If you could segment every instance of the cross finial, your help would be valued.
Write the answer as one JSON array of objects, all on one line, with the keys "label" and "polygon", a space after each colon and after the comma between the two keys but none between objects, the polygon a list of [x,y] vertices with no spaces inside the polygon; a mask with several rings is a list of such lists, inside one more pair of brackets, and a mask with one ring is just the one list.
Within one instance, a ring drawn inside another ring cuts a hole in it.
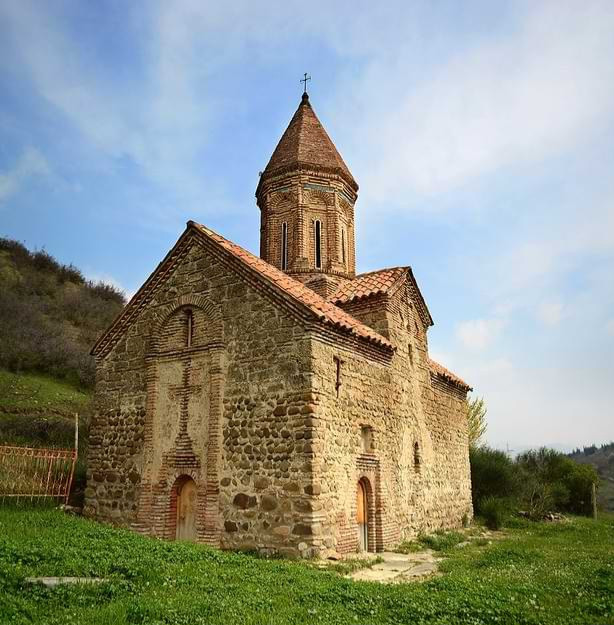
[{"label": "cross finial", "polygon": [[300,82],[304,83],[304,94],[307,94],[307,81],[309,81],[311,80],[311,76],[306,73],[304,73],[304,77]]}]

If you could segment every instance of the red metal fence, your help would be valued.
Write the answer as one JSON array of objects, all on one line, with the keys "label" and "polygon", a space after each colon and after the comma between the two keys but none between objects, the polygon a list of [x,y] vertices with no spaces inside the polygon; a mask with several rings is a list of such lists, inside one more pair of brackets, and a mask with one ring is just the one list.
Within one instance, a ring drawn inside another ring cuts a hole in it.
[{"label": "red metal fence", "polygon": [[5,497],[13,498],[34,499],[46,497],[62,499],[67,503],[71,488],[77,459],[78,439],[78,418],[75,422],[75,449],[59,449],[6,446],[0,446],[0,501]]}]

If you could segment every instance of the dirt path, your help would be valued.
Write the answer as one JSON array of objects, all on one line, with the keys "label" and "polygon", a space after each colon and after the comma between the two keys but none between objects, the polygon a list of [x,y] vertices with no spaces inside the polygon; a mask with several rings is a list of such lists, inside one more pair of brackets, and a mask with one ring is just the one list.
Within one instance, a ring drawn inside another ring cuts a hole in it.
[{"label": "dirt path", "polygon": [[404,554],[389,552],[385,552],[377,554],[384,560],[375,564],[370,568],[361,569],[350,574],[349,578],[359,581],[372,581],[386,583],[392,583],[410,581],[438,573],[438,564],[443,558],[438,557],[432,550],[427,549],[419,552]]}]

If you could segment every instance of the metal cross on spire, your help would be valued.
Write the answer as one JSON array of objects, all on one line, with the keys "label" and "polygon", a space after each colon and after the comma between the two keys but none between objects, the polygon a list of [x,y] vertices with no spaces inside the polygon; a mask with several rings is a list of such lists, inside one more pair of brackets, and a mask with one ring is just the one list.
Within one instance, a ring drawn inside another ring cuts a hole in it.
[{"label": "metal cross on spire", "polygon": [[304,92],[306,95],[307,91],[307,81],[309,81],[311,80],[311,76],[306,73],[304,73],[304,77],[300,82],[304,83]]}]

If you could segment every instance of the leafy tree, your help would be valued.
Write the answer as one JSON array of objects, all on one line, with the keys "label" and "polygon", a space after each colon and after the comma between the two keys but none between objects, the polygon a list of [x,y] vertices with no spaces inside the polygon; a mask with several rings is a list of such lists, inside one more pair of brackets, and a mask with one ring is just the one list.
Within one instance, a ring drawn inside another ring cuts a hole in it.
[{"label": "leafy tree", "polygon": [[467,404],[468,431],[469,443],[470,447],[476,447],[480,445],[487,428],[486,417],[487,409],[483,398],[474,397],[476,398],[469,398]]}]

